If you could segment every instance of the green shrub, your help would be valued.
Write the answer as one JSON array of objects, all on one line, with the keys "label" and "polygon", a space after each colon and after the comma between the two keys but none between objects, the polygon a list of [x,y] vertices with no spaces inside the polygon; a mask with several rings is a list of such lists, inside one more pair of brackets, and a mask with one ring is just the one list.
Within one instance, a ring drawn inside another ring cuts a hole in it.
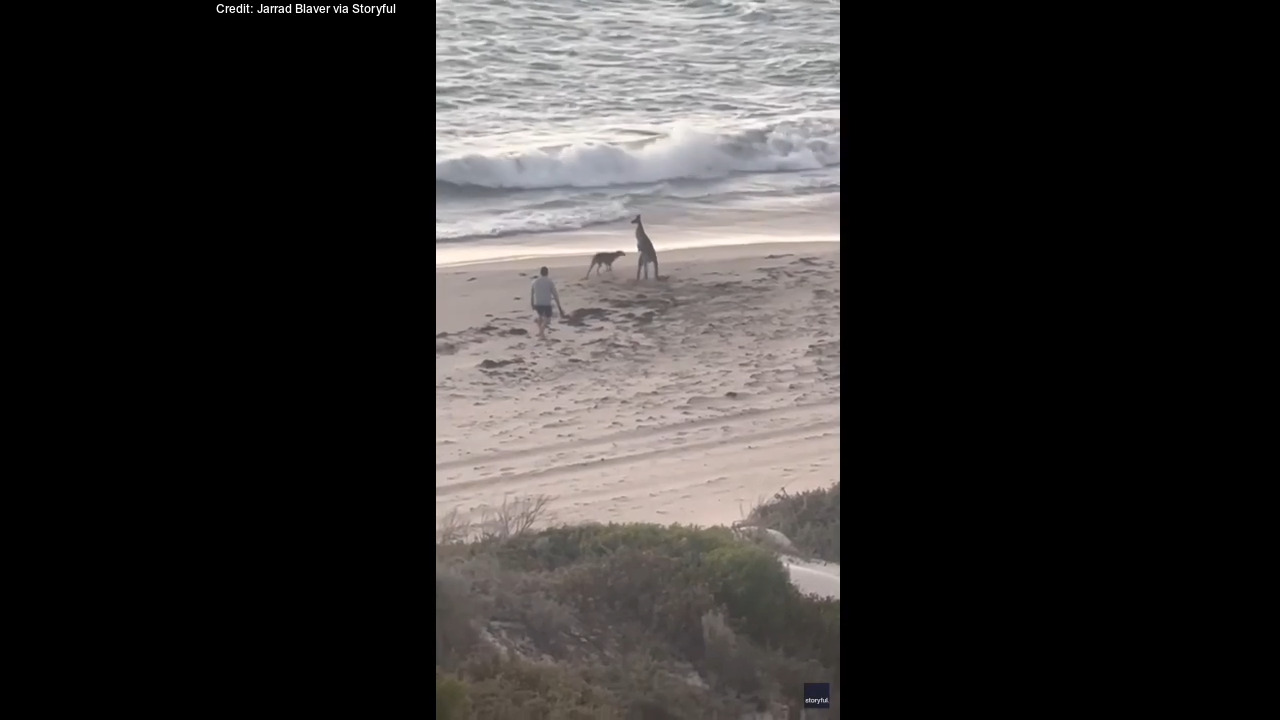
[{"label": "green shrub", "polygon": [[838,481],[830,487],[790,494],[784,489],[775,495],[774,499],[753,509],[747,521],[752,524],[773,529],[785,534],[799,550],[807,555],[831,562],[840,562],[840,485]]},{"label": "green shrub", "polygon": [[779,646],[790,654],[811,657],[831,669],[838,667],[840,652],[840,600],[801,595],[798,590],[793,589],[787,600],[781,626],[786,630],[781,634]]},{"label": "green shrub", "polygon": [[450,666],[456,659],[465,655],[479,638],[474,625],[476,605],[471,601],[467,580],[446,570],[437,569],[436,580],[436,651],[437,665]]},{"label": "green shrub", "polygon": [[471,706],[465,685],[454,678],[437,676],[436,683],[436,716],[438,720],[471,720]]},{"label": "green shrub", "polygon": [[720,548],[708,554],[706,564],[707,577],[717,600],[725,606],[731,618],[750,636],[762,642],[768,642],[779,636],[789,592],[793,590],[788,572],[776,556],[761,548],[742,543]]},{"label": "green shrub", "polygon": [[717,548],[737,543],[730,530],[721,527],[705,529],[688,526],[673,525],[668,527],[652,524],[590,524],[586,525],[551,528],[536,534],[527,534],[501,543],[475,544],[476,550],[498,556],[504,566],[512,569],[551,571],[578,563],[583,560],[602,557],[622,549],[651,550],[674,560],[693,561]]},{"label": "green shrub", "polygon": [[488,665],[487,670],[476,673],[476,677],[467,679],[476,717],[498,720],[583,719],[614,716],[620,705],[611,693],[588,682],[586,675],[578,668],[534,663],[513,659]]},{"label": "green shrub", "polygon": [[[772,552],[739,540],[728,529],[632,524],[565,527],[437,547],[437,667],[458,685],[444,701],[455,718],[463,697],[472,718],[566,720],[736,718],[748,710],[794,702],[794,687],[819,677],[839,681],[839,602],[802,596],[790,583],[788,572]],[[477,639],[484,624],[504,650]]]}]

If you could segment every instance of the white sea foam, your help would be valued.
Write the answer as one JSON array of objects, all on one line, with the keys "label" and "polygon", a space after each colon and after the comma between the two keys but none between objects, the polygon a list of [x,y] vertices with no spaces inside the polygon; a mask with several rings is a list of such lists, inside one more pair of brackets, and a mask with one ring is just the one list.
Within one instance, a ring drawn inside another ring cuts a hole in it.
[{"label": "white sea foam", "polygon": [[586,143],[557,148],[486,154],[473,154],[439,160],[436,165],[436,183],[448,183],[455,192],[467,186],[496,189],[541,189],[562,187],[589,188],[661,182],[666,180],[721,178],[733,173],[813,170],[840,164],[840,119],[816,118],[795,122],[784,122],[769,127],[724,133],[699,129],[685,123],[676,124],[669,132],[654,139],[624,143]]},{"label": "white sea foam", "polygon": [[610,200],[602,202],[559,208],[519,208],[494,214],[463,215],[451,220],[436,220],[436,242],[457,240],[463,238],[497,237],[509,235],[580,229],[594,225],[622,220],[635,214],[621,200]]}]

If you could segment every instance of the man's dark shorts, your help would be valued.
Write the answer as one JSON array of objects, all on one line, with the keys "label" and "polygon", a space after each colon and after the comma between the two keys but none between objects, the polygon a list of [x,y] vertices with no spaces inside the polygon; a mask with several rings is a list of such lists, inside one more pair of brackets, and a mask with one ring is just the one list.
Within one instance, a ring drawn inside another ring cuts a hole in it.
[{"label": "man's dark shorts", "polygon": [[553,307],[548,305],[542,306],[535,305],[534,307],[539,317],[546,319],[551,319]]}]

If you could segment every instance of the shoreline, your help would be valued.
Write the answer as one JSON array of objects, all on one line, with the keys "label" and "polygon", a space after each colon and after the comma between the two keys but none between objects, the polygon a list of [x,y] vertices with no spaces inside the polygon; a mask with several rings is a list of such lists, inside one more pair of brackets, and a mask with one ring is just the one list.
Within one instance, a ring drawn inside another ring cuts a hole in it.
[{"label": "shoreline", "polygon": [[[726,226],[723,222],[670,225],[664,222],[646,223],[646,228],[654,239],[660,261],[670,253],[703,249],[820,243],[838,246],[840,241],[839,215],[819,213],[758,214],[745,212],[736,224]],[[495,262],[547,259],[575,256],[589,257],[597,252],[622,250],[630,257],[635,251],[634,226],[622,221],[580,230],[521,234],[462,242],[436,243],[436,268],[466,267]]]},{"label": "shoreline", "polygon": [[[658,251],[659,265],[695,262],[702,262],[759,257],[781,253],[801,253],[825,254],[839,251],[839,238],[830,239],[801,237],[787,240],[770,239],[757,242],[733,242],[672,248]],[[463,274],[467,271],[483,272],[545,265],[552,270],[567,270],[580,266],[585,270],[595,252],[568,248],[504,257],[436,264],[437,274]],[[626,255],[615,262],[614,272],[618,273],[628,266],[634,279],[635,249],[626,249]]]},{"label": "shoreline", "polygon": [[[494,264],[528,262],[542,260],[561,260],[571,257],[589,258],[597,252],[576,248],[560,248],[529,246],[512,246],[510,251],[500,250],[498,246],[488,245],[466,250],[450,251],[447,256],[462,256],[469,253],[492,256],[473,259],[461,259],[439,260],[440,255],[438,247],[436,269],[469,268]],[[793,239],[780,239],[773,236],[755,241],[732,240],[721,242],[710,242],[702,244],[674,245],[659,251],[659,262],[669,254],[674,253],[722,248],[752,248],[772,246],[814,245],[818,244],[839,246],[839,238],[797,237]]]}]

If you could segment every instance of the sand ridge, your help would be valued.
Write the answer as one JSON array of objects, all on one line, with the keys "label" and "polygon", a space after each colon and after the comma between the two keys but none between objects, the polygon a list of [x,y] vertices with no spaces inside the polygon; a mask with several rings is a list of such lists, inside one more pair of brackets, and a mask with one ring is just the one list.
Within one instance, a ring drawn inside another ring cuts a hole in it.
[{"label": "sand ridge", "polygon": [[556,522],[627,521],[727,524],[742,518],[752,505],[785,487],[794,492],[827,485],[838,479],[840,372],[838,245],[815,243],[692,250],[659,254],[665,280],[636,281],[633,255],[616,261],[614,271],[582,278],[591,258],[557,258],[553,271],[568,318],[556,319],[545,341],[537,340],[527,293],[539,261],[439,269],[437,273],[436,465],[437,519],[454,509],[470,520],[510,495],[550,494]]}]

